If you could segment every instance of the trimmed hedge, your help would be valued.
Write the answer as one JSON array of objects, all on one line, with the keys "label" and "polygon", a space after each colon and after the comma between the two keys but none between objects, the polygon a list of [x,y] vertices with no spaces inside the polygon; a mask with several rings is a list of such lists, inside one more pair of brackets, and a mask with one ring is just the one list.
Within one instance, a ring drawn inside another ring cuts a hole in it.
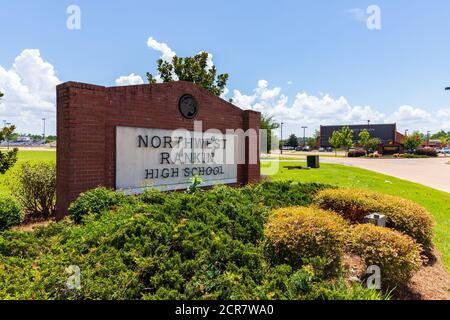
[{"label": "trimmed hedge", "polygon": [[374,265],[379,267],[381,271],[381,284],[386,289],[391,289],[403,286],[407,284],[415,271],[419,269],[422,263],[421,252],[421,247],[410,237],[396,231],[386,228],[379,227],[369,224],[363,224],[353,227],[351,239],[349,246],[351,251],[355,254],[361,257],[367,267]]},{"label": "trimmed hedge", "polygon": [[348,157],[362,157],[366,156],[366,151],[362,150],[352,150],[348,152]]},{"label": "trimmed hedge", "polygon": [[438,155],[437,151],[433,148],[429,147],[424,147],[426,148],[420,148],[416,149],[415,153],[416,155],[432,157],[438,157]]},{"label": "trimmed hedge", "polygon": [[426,249],[430,249],[432,245],[433,227],[433,220],[431,214],[423,207],[409,200],[398,197],[377,193],[355,189],[331,189],[320,191],[316,196],[314,202],[320,208],[337,212],[347,219],[354,223],[362,223],[365,216],[369,214],[377,212],[386,215],[387,221],[387,226],[410,236],[414,239]]},{"label": "trimmed hedge", "polygon": [[339,269],[345,243],[347,230],[348,226],[345,220],[337,214],[314,208],[298,207],[292,207],[275,210],[272,214],[265,228],[265,249],[268,260],[273,264],[287,264],[295,268],[299,268],[305,263],[305,259],[318,258],[322,259],[325,265],[326,273],[335,274]]},{"label": "trimmed hedge", "polygon": [[23,222],[24,218],[23,212],[22,212],[21,208],[15,200],[11,198],[0,198],[0,231],[8,230],[11,227],[19,224]]}]

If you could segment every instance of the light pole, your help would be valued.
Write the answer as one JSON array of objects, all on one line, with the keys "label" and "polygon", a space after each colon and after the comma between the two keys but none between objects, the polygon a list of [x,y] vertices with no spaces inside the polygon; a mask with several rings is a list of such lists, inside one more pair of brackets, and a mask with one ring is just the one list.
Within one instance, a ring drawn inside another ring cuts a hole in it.
[{"label": "light pole", "polygon": [[46,125],[45,121],[46,123],[46,118],[42,118],[43,122],[43,139],[45,144],[45,136],[46,132],[45,131],[46,128],[45,123]]},{"label": "light pole", "polygon": [[407,137],[409,129],[406,129],[405,132],[405,137]]},{"label": "light pole", "polygon": [[370,126],[370,122],[372,121],[368,120],[368,126]]},{"label": "light pole", "polygon": [[281,156],[283,153],[283,124],[284,124],[282,121],[280,126],[281,128],[281,138],[280,151]]},{"label": "light pole", "polygon": [[305,126],[302,126],[303,132],[303,147],[306,147],[306,129],[309,127]]}]

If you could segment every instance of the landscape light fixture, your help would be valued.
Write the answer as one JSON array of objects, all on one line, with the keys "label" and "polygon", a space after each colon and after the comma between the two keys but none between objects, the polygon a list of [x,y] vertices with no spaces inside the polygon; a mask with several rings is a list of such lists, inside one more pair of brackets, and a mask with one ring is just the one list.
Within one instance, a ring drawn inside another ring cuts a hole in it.
[{"label": "landscape light fixture", "polygon": [[305,126],[302,126],[303,132],[303,147],[306,147],[306,129],[309,127]]}]

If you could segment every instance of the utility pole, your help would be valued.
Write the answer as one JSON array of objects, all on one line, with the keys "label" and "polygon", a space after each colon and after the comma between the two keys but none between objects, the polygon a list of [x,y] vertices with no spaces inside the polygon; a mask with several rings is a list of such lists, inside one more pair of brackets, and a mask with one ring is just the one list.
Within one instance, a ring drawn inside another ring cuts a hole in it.
[{"label": "utility pole", "polygon": [[46,118],[42,118],[43,122],[43,139],[45,144],[45,139],[46,131],[45,133],[46,129]]},{"label": "utility pole", "polygon": [[281,128],[281,140],[280,151],[282,155],[283,153],[283,123],[284,125],[283,121],[280,126]]},{"label": "utility pole", "polygon": [[303,132],[303,147],[306,147],[306,129],[309,127],[305,126],[302,126]]}]

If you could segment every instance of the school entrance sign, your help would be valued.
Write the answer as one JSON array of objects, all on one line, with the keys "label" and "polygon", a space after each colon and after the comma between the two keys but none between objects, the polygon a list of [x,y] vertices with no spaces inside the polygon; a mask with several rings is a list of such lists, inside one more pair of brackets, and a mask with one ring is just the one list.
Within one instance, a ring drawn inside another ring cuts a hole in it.
[{"label": "school entrance sign", "polygon": [[106,87],[73,82],[63,83],[57,87],[57,217],[62,218],[66,215],[68,206],[80,193],[101,186],[123,191],[129,194],[139,193],[148,188],[156,188],[162,190],[177,190],[187,188],[189,179],[197,175],[202,177],[205,187],[219,184],[240,185],[260,181],[259,152],[259,137],[260,113],[248,110],[242,110],[192,83],[180,81],[171,83],[117,87]]},{"label": "school entrance sign", "polygon": [[139,193],[149,187],[165,190],[187,189],[188,185],[187,181],[197,175],[203,178],[204,186],[219,184],[237,184],[237,160],[235,156],[235,135],[216,133],[207,133],[183,130],[171,130],[125,127],[116,127],[116,189],[123,190],[127,193]]}]

